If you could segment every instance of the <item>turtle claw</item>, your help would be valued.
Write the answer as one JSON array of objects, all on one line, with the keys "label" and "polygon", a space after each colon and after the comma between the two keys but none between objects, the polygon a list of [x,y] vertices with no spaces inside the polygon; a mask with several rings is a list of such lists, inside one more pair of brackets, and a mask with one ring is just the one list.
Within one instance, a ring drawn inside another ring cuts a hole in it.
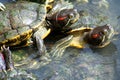
[{"label": "turtle claw", "polygon": [[9,47],[5,48],[7,47],[4,45],[2,46],[1,47],[1,51],[5,52],[9,50]]},{"label": "turtle claw", "polygon": [[10,50],[8,46],[7,48],[4,44],[1,48],[2,51],[6,53],[6,52],[10,52]]},{"label": "turtle claw", "polygon": [[73,37],[74,36],[70,35],[56,42],[54,46],[53,46],[51,51],[50,54],[52,57],[53,58],[57,58],[62,56],[66,48],[70,46],[70,43]]},{"label": "turtle claw", "polygon": [[0,1],[0,10],[4,11],[6,8]]}]

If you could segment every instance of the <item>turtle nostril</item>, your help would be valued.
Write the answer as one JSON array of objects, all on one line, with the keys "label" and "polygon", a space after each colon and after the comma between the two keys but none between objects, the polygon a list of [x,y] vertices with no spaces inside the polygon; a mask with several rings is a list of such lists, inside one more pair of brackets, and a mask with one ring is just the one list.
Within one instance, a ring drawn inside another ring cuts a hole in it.
[{"label": "turtle nostril", "polygon": [[107,29],[111,29],[112,27],[110,24],[106,24]]},{"label": "turtle nostril", "polygon": [[115,31],[114,30],[112,26],[110,24],[106,24],[107,30],[107,32],[111,33]]},{"label": "turtle nostril", "polygon": [[70,14],[69,17],[72,18],[74,17],[74,14]]}]

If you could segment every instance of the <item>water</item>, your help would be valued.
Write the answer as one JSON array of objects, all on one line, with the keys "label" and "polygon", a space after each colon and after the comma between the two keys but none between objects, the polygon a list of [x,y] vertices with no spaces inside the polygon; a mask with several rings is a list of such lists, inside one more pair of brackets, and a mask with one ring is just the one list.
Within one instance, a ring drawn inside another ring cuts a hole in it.
[{"label": "water", "polygon": [[15,0],[0,0],[0,2],[5,3],[11,2]]},{"label": "water", "polygon": [[[39,80],[119,80],[120,72],[120,43],[119,38],[120,40],[120,36],[119,34],[114,37],[115,39],[109,45],[104,48],[98,49],[89,48],[79,49],[71,47],[69,47],[65,50],[64,55],[60,58],[56,60],[54,60],[47,64],[43,66],[39,65],[41,66],[36,65],[36,68],[33,68],[27,69],[31,72],[37,76]],[[109,5],[109,9],[100,10],[102,15],[105,11],[105,14],[109,14],[107,15],[109,19],[109,20],[104,23],[106,23],[107,22],[112,25],[117,32],[119,32],[120,30],[120,17],[119,19],[120,14],[120,10],[119,6],[120,2],[119,0],[108,0],[110,7]],[[26,48],[24,49],[28,51],[23,52],[25,53],[29,53],[24,55],[26,56],[30,55],[28,54],[36,53],[35,49],[33,48],[29,48],[29,52]],[[77,4],[75,7],[79,10],[80,10],[87,7],[87,6],[91,4],[91,3],[86,6],[87,5],[83,5],[84,7],[79,8]],[[16,51],[12,53],[15,53],[19,51],[19,50]],[[94,11],[95,9],[93,8],[92,10]],[[95,13],[99,13],[99,10],[98,12]],[[20,52],[22,50],[21,48]],[[76,4],[78,3],[73,3]],[[2,0],[4,1],[6,0]],[[79,1],[81,0],[77,0]],[[88,24],[87,22],[86,24]],[[47,40],[49,40],[48,38]],[[31,64],[30,66],[32,66]],[[7,0],[6,1],[7,3]],[[106,11],[107,10],[109,11]],[[94,13],[93,14],[94,16]],[[93,22],[94,24],[94,21]],[[31,52],[33,53],[30,53]]]}]

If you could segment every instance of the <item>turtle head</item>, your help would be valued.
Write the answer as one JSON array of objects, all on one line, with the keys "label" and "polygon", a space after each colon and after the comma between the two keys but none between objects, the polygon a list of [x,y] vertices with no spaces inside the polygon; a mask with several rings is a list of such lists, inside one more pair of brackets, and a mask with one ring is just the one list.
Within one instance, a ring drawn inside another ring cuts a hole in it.
[{"label": "turtle head", "polygon": [[63,30],[61,31],[69,30],[71,25],[75,23],[79,18],[79,14],[76,9],[61,9],[63,10],[59,10],[58,12],[52,14],[48,14],[46,18],[46,19],[48,23],[48,24],[52,26],[53,30]]},{"label": "turtle head", "polygon": [[88,33],[87,37],[86,38],[86,39],[89,45],[90,44],[93,46],[99,47],[103,47],[109,44],[111,40],[111,39],[113,36],[114,32],[113,28],[109,25],[108,24],[106,25],[96,27]]}]

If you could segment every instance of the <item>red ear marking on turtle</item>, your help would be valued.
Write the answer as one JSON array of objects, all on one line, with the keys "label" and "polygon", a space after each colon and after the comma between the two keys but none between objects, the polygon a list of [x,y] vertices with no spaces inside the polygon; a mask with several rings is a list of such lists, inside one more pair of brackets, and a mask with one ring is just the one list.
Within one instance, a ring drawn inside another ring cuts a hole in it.
[{"label": "red ear marking on turtle", "polygon": [[96,33],[97,34],[93,34],[92,37],[93,38],[98,38],[100,35]]},{"label": "red ear marking on turtle", "polygon": [[57,17],[57,20],[60,21],[61,21],[67,18],[66,16],[61,16],[63,17]]}]

